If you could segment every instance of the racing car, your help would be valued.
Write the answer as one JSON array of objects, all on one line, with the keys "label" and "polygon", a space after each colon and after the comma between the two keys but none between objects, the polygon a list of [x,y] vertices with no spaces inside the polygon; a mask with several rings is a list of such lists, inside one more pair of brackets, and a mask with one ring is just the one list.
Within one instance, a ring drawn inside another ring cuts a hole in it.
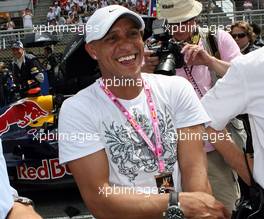
[{"label": "racing car", "polygon": [[76,36],[66,49],[59,67],[63,78],[61,78],[55,93],[51,95],[42,95],[40,88],[29,89],[26,98],[15,98],[14,92],[10,86],[11,75],[6,72],[0,73],[0,137],[2,141],[4,155],[7,163],[8,172],[11,184],[16,188],[23,190],[38,188],[48,187],[56,185],[73,185],[73,179],[70,172],[66,165],[60,165],[58,158],[58,142],[59,136],[57,131],[59,110],[61,105],[64,100],[95,81],[100,75],[96,70],[97,63],[91,59],[84,49],[84,36]]}]

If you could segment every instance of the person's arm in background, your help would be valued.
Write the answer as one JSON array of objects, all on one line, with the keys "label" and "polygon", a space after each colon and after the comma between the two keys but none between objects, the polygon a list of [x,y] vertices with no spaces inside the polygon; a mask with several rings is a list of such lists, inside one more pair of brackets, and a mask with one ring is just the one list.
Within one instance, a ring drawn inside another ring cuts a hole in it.
[{"label": "person's arm in background", "polygon": [[233,59],[242,55],[239,47],[235,41],[229,33],[223,30],[218,30],[217,33],[216,38],[217,42],[217,46],[220,56],[221,60],[218,59],[213,56],[211,56],[211,57],[207,63],[207,65],[209,69],[217,73],[219,77],[223,77],[227,70],[230,66],[230,63]]},{"label": "person's arm in background", "polygon": [[0,141],[0,179],[1,183],[0,190],[0,219],[5,218],[12,207],[13,203],[14,203],[12,193],[12,189],[9,183],[9,177],[8,179],[7,169],[5,161],[3,154],[2,147],[1,138]]},{"label": "person's arm in background", "polygon": [[235,169],[245,182],[249,183],[249,179],[245,162],[244,156],[242,151],[238,150],[238,148],[229,136],[227,136],[226,131],[222,131],[225,127],[229,120],[233,118],[239,114],[245,113],[247,105],[247,86],[245,78],[244,79],[243,69],[237,67],[241,64],[237,63],[233,63],[226,74],[223,78],[218,80],[215,86],[210,90],[207,93],[201,100],[202,103],[212,121],[209,125],[211,127],[207,129],[208,135],[217,134],[216,136],[224,136],[224,138],[220,140],[218,139],[214,139],[215,142],[212,142],[216,149],[223,157],[230,166]]},{"label": "person's arm in background", "polygon": [[13,197],[14,194],[15,196],[16,191],[10,186],[7,171],[5,160],[3,155],[1,139],[0,140],[0,179],[1,183],[0,190],[0,218],[3,219],[5,218],[10,219],[41,219],[41,217],[36,213],[31,205],[26,205],[16,202],[14,202]]},{"label": "person's arm in background", "polygon": [[217,45],[221,60],[216,58],[208,53],[205,49],[202,48],[197,45],[186,44],[183,48],[181,52],[184,54],[185,62],[189,65],[204,65],[208,66],[209,69],[215,72],[218,76],[223,77],[226,72],[230,66],[230,62],[235,58],[242,55],[238,46],[234,39],[232,38],[230,34],[225,31],[221,30],[219,30],[216,37],[218,46]]},{"label": "person's arm in background", "polygon": [[[242,179],[249,185],[250,185],[250,178],[247,166],[245,161],[245,157],[243,153],[232,139],[226,129],[221,131],[218,131],[210,127],[207,127],[206,130],[208,134],[209,137],[214,136],[210,141],[218,152],[224,157],[225,161],[229,164],[231,168],[235,170]],[[251,170],[252,172],[253,166],[253,159],[247,157],[248,163]],[[215,136],[219,136],[216,139]]]},{"label": "person's arm in background", "polygon": [[207,161],[204,150],[202,138],[194,138],[190,137],[182,140],[180,136],[202,136],[204,131],[203,125],[196,125],[192,126],[178,129],[179,142],[178,145],[178,153],[179,165],[181,173],[183,191],[193,192],[198,191],[206,192],[210,194],[212,193],[211,188],[207,175]]},{"label": "person's arm in background", "polygon": [[[197,45],[187,44],[183,47],[183,48],[181,52],[184,56],[185,63],[189,65],[207,65],[209,69],[215,72],[220,76],[222,77],[226,72],[230,65],[230,63],[225,61],[220,60],[208,54],[207,51]],[[156,67],[159,63],[159,59],[157,56],[153,56],[153,52],[145,51],[144,60],[144,62],[141,69],[142,72],[153,73]]]},{"label": "person's arm in background", "polygon": [[181,52],[184,54],[184,59],[187,65],[204,65],[208,66],[209,69],[215,72],[220,76],[222,77],[226,72],[230,66],[230,63],[225,61],[220,60],[208,54],[208,52],[199,46],[198,45],[186,44],[183,48]]}]

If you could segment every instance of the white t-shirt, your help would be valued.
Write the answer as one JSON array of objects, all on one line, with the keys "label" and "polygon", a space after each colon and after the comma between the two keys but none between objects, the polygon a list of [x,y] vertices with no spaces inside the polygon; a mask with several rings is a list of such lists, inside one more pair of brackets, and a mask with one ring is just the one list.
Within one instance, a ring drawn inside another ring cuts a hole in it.
[{"label": "white t-shirt", "polygon": [[32,28],[33,26],[32,19],[32,15],[29,15],[27,14],[23,16],[23,24],[24,28]]},{"label": "white t-shirt", "polygon": [[54,12],[52,11],[53,12],[49,11],[47,14],[47,20],[50,21],[56,18],[56,16]]},{"label": "white t-shirt", "polygon": [[[98,80],[95,83],[65,101],[61,108],[59,119],[59,153],[60,163],[65,163],[88,155],[103,149],[105,149],[109,163],[109,181],[111,185],[128,186],[139,188],[145,187],[152,188],[156,187],[156,183],[154,175],[158,175],[158,166],[155,157],[145,142],[136,132],[125,117],[104,92],[100,87]],[[175,140],[176,129],[204,123],[210,121],[191,85],[186,79],[176,76],[166,76],[150,74],[142,74],[142,76],[151,87],[152,91],[152,98],[156,105],[163,147],[166,170],[173,172],[175,187],[180,190],[180,176],[177,159],[177,143]],[[149,110],[144,90],[143,88],[141,92],[136,98],[129,100],[118,99],[136,120],[153,142],[155,138],[153,132]],[[82,135],[86,135],[85,140]],[[71,138],[67,139],[67,136],[71,136]],[[76,136],[80,138],[75,140]]]},{"label": "white t-shirt", "polygon": [[228,71],[222,79],[218,80],[216,85],[202,98],[202,102],[212,121],[211,126],[217,130],[222,130],[232,117],[233,118],[239,114],[243,114],[245,113],[249,114],[249,118],[252,134],[254,153],[254,160],[253,175],[255,180],[264,188],[264,170],[263,172],[264,164],[264,73],[263,69],[264,65],[264,47],[243,56],[235,59]]},{"label": "white t-shirt", "polygon": [[55,16],[59,16],[60,18],[61,9],[58,5],[56,8],[55,6],[53,10],[55,15]]},{"label": "white t-shirt", "polygon": [[5,219],[8,213],[12,207],[13,203],[13,198],[12,193],[13,195],[13,190],[9,183],[9,180],[7,172],[5,160],[3,156],[2,146],[1,139],[0,140],[0,183],[1,181],[0,190],[0,219]]}]

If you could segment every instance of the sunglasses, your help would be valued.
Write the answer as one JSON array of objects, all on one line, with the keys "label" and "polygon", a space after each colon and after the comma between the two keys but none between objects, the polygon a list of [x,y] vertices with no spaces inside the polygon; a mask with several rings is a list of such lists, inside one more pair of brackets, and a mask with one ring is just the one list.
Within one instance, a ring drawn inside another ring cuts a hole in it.
[{"label": "sunglasses", "polygon": [[241,33],[231,34],[231,35],[234,39],[239,38],[240,39],[241,38],[245,38],[243,37],[247,36],[247,34],[243,32]]}]

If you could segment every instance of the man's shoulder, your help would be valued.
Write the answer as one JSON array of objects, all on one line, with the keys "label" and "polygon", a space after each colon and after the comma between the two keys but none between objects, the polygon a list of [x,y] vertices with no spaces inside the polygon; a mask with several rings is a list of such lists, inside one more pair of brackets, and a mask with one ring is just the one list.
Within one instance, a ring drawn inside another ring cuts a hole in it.
[{"label": "man's shoulder", "polygon": [[97,82],[94,82],[94,83],[83,89],[79,91],[79,92],[68,98],[63,102],[63,105],[69,107],[79,107],[80,105],[84,105],[88,103],[93,103],[98,102],[98,98],[97,100],[98,95],[97,94],[99,89],[97,88],[99,87]]},{"label": "man's shoulder", "polygon": [[32,54],[28,53],[30,54],[26,53],[25,54],[25,59],[32,60],[32,59],[36,59],[36,56]]},{"label": "man's shoulder", "polygon": [[[232,61],[233,64],[241,66],[246,67],[246,69],[261,68],[262,65],[263,67],[264,61],[264,46],[253,51],[248,53],[248,54],[240,56],[236,58]],[[258,69],[261,70],[263,69]]]},{"label": "man's shoulder", "polygon": [[170,84],[174,84],[175,82],[179,83],[187,81],[188,80],[183,77],[175,75],[171,76],[164,75],[158,74],[142,73],[143,78],[149,81],[153,81],[160,84],[163,84],[165,86],[169,84],[164,84],[164,82],[166,82]]},{"label": "man's shoulder", "polygon": [[223,36],[229,35],[229,32],[222,29],[217,29],[216,34],[217,35],[225,35]]},{"label": "man's shoulder", "polygon": [[173,96],[178,95],[180,95],[182,91],[187,90],[191,87],[192,89],[192,86],[188,80],[183,77],[175,75],[173,76],[169,76],[157,74],[142,74],[143,78],[148,82],[154,91],[163,92],[167,93],[169,95],[173,94]]}]

